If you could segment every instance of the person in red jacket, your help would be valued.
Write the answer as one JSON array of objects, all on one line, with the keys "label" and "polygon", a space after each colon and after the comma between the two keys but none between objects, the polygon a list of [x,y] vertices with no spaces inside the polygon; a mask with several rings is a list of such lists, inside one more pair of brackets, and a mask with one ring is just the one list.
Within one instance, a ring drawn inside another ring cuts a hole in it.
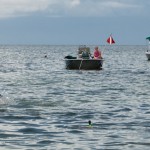
[{"label": "person in red jacket", "polygon": [[99,49],[97,45],[94,50],[94,59],[101,59],[102,57],[101,51]]}]

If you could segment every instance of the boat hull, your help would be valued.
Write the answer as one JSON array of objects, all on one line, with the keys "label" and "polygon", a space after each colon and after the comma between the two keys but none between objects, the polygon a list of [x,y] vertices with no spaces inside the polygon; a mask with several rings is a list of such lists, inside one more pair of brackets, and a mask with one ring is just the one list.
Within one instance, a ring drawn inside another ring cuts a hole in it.
[{"label": "boat hull", "polygon": [[64,59],[66,64],[66,69],[72,69],[81,70],[79,69],[84,70],[98,70],[102,69],[103,61],[105,60],[101,59],[96,59],[98,60],[94,59]]},{"label": "boat hull", "polygon": [[150,59],[150,52],[146,52],[146,56],[149,61]]}]

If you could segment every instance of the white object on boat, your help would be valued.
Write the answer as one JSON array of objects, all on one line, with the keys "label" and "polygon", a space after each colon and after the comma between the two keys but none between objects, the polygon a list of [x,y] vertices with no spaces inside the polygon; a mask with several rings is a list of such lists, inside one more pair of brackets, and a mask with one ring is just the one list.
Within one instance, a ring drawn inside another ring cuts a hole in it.
[{"label": "white object on boat", "polygon": [[144,54],[146,54],[148,60],[150,60],[150,51],[148,51]]}]

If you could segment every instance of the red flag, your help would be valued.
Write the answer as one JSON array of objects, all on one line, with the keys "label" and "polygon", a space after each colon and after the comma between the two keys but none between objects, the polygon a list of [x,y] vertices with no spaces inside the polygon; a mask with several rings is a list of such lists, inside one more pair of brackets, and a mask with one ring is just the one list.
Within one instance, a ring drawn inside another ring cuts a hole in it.
[{"label": "red flag", "polygon": [[107,43],[112,44],[116,43],[115,42],[111,35],[110,36],[107,40]]}]

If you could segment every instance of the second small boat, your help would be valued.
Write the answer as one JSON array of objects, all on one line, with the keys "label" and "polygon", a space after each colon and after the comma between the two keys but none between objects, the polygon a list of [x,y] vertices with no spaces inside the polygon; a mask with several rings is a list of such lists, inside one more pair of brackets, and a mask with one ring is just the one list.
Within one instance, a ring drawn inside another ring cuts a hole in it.
[{"label": "second small boat", "polygon": [[150,60],[150,51],[148,51],[145,53],[148,60]]},{"label": "second small boat", "polygon": [[147,37],[146,39],[148,42],[148,48],[146,52],[145,53],[148,60],[150,60],[150,37]]}]

